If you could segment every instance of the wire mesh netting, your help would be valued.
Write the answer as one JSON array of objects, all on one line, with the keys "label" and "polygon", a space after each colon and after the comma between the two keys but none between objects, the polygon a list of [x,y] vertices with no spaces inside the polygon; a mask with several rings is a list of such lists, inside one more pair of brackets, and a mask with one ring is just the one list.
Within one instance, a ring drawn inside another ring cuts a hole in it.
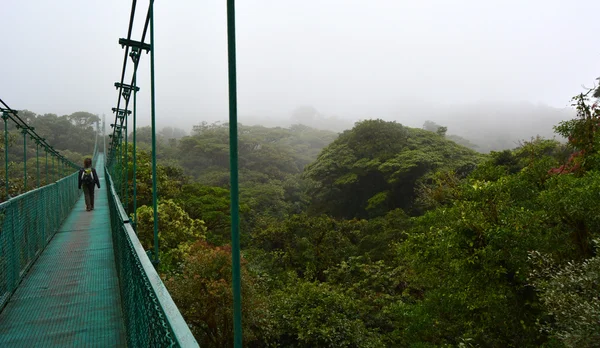
[{"label": "wire mesh netting", "polygon": [[25,193],[0,204],[0,309],[4,307],[11,295],[16,289],[26,272],[40,254],[59,228],[61,223],[69,213],[79,197],[79,191],[77,187],[77,174],[75,173],[52,184]]},{"label": "wire mesh netting", "polygon": [[190,347],[197,346],[197,344],[159,277],[145,253],[130,224],[127,216],[121,205],[113,183],[107,170],[106,172],[108,196],[116,266],[120,284],[121,298],[127,335],[128,345],[134,347],[178,347],[182,346]]}]

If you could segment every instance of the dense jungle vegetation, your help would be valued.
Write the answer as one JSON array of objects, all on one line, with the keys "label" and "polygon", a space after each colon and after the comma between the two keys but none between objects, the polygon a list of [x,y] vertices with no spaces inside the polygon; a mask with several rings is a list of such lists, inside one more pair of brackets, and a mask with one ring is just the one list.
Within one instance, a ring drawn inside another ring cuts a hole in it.
[{"label": "dense jungle vegetation", "polygon": [[[337,134],[300,125],[284,128],[239,125],[241,205],[244,345],[256,347],[598,347],[600,340],[600,259],[596,254],[600,235],[600,137],[597,131],[600,122],[598,106],[582,94],[572,100],[578,117],[557,124],[555,130],[567,143],[535,137],[510,150],[480,154],[471,149],[467,139],[446,137],[446,128],[429,121],[421,130],[377,119],[357,122],[353,128]],[[159,220],[161,255],[160,271],[169,290],[202,347],[230,347],[232,340],[232,309],[227,125],[202,123],[189,134],[165,127],[158,138]],[[148,250],[152,244],[151,182],[148,127],[139,130],[138,234]]]},{"label": "dense jungle vegetation", "polygon": [[[37,114],[28,110],[22,110],[18,112],[19,118],[34,129],[36,133],[61,154],[78,165],[82,165],[84,157],[91,157],[94,150],[96,127],[100,119],[97,115],[81,111],[67,115],[59,116],[55,114]],[[41,146],[37,146],[29,136],[25,139],[12,121],[7,121],[8,139],[8,150],[9,192],[12,197],[36,187],[39,172],[40,185],[45,185],[54,181],[73,171],[64,166],[60,165],[58,160],[53,160],[52,156],[46,154]],[[0,150],[4,160],[5,136],[1,131],[0,138]],[[5,169],[3,165],[0,169],[0,183],[4,188],[5,182]],[[23,160],[26,155],[27,177],[28,186],[24,187],[24,176],[25,170]],[[6,198],[3,191],[1,199],[3,202]]]}]

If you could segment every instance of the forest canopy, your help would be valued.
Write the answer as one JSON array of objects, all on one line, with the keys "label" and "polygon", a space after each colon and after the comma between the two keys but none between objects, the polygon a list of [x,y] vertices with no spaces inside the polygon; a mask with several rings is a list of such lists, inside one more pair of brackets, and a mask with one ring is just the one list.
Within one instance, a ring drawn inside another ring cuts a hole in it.
[{"label": "forest canopy", "polygon": [[[260,347],[595,347],[600,338],[600,263],[597,255],[600,223],[597,193],[600,189],[600,138],[597,132],[600,120],[598,107],[583,94],[573,99],[576,118],[556,124],[555,131],[565,142],[535,136],[513,148],[483,154],[476,152],[468,139],[450,136],[446,127],[427,121],[421,130],[381,119],[365,120],[338,134],[298,124],[287,128],[239,125],[241,200],[243,324],[245,346]],[[200,123],[189,132],[170,128],[158,133],[158,172],[161,261],[158,270],[201,346],[211,347],[231,346],[231,266],[228,164],[228,125]],[[144,247],[152,249],[151,179],[148,129],[141,128],[138,140],[138,206],[136,227]],[[53,139],[67,150],[90,151],[86,137],[96,119],[83,112],[69,116],[29,115],[45,133],[56,127],[76,128],[82,139]]]}]

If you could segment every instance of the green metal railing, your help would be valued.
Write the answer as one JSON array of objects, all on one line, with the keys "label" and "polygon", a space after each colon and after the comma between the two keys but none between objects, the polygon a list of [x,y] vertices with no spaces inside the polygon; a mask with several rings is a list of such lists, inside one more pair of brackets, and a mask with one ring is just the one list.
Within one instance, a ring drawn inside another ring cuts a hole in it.
[{"label": "green metal railing", "polygon": [[[11,109],[4,101],[0,100],[0,110],[4,127],[4,162],[2,179],[4,180],[1,196],[3,201],[0,205],[0,310],[2,310],[27,272],[52,238],[78,199],[80,192],[77,186],[77,165],[56,151],[23,120],[19,116],[18,111]],[[23,152],[22,157],[23,174],[11,175],[9,168],[20,156],[13,154],[14,158],[9,158],[9,123],[14,132],[22,135]],[[33,146],[35,146],[35,168],[28,171],[27,156]],[[43,183],[40,168],[40,148],[45,152],[45,166]],[[52,156],[52,167],[49,167],[48,155]]]},{"label": "green metal railing", "polygon": [[77,201],[80,193],[77,186],[77,173],[73,173],[65,178],[61,179],[56,182],[20,195],[0,204],[0,310],[4,307],[29,269],[54,235]]},{"label": "green metal railing", "polygon": [[191,332],[161,280],[134,231],[131,225],[130,220],[118,197],[115,185],[108,170],[105,170],[114,249],[117,271],[119,278],[121,296],[128,346],[135,347],[198,347],[197,343]]},{"label": "green metal railing", "polygon": [[[128,284],[123,290],[124,312],[128,315],[136,315],[134,307],[129,307],[129,302],[134,300],[143,293],[142,285],[129,284],[133,279],[137,279],[139,275],[123,273],[126,271],[137,270],[144,265],[147,259],[134,233],[137,221],[136,180],[137,168],[136,145],[136,94],[139,89],[136,78],[140,58],[143,51],[150,54],[150,94],[151,98],[152,166],[152,197],[154,244],[152,252],[152,264],[156,267],[160,262],[158,230],[158,201],[156,143],[155,73],[154,8],[154,0],[150,0],[140,41],[131,40],[137,1],[133,0],[130,15],[127,37],[119,39],[119,43],[125,50],[120,82],[115,83],[118,93],[117,106],[112,109],[115,114],[107,157],[106,174],[111,186],[109,194],[111,203],[111,212],[115,242],[121,237],[116,248],[118,263],[124,262],[128,265],[118,265],[124,281]],[[230,172],[231,176],[231,218],[232,258],[233,316],[234,344],[236,348],[242,345],[240,250],[238,170],[236,59],[234,0],[227,0],[228,69],[229,79]],[[137,318],[127,319],[127,330],[151,330],[157,318],[160,312],[158,307],[153,313],[146,313],[151,319],[152,325],[145,323],[142,312]],[[133,93],[133,128],[132,179],[128,171],[130,160],[128,131],[129,101]],[[125,202],[125,208],[129,208],[128,186],[133,186],[133,212],[122,210],[120,198]],[[124,84],[129,58],[133,61],[133,71],[130,84]],[[141,275],[155,274],[155,270],[148,268]],[[156,275],[156,286],[163,287],[161,280]],[[179,312],[173,304],[173,312],[176,317],[180,317]],[[149,342],[131,341],[135,344],[145,344]],[[149,30],[149,43],[144,42]],[[133,221],[129,221],[128,213],[132,213]],[[138,326],[138,320],[145,324]],[[145,298],[144,303],[152,299]],[[121,216],[120,220],[114,216]],[[171,344],[171,340],[166,341]]]},{"label": "green metal railing", "polygon": [[[109,135],[105,172],[116,266],[119,279],[122,305],[128,345],[134,347],[198,347],[196,341],[157,273],[155,268],[159,263],[158,244],[158,235],[156,157],[156,141],[154,77],[154,35],[153,0],[150,0],[140,41],[131,40],[137,1],[133,0],[131,10],[127,36],[118,40],[124,51],[124,58],[120,81],[114,84],[118,91],[117,105],[112,110],[115,115],[114,123],[110,124],[112,131]],[[154,218],[154,250],[151,261],[135,234],[137,218],[137,182],[136,129],[137,124],[136,99],[139,88],[136,79],[142,51],[150,53],[151,77],[150,91],[151,96],[152,160],[152,187]],[[133,70],[130,84],[124,84],[129,58],[133,63]],[[128,122],[133,115],[132,141],[130,144]],[[133,206],[133,212],[128,211],[130,199]],[[148,32],[150,43],[144,42]],[[130,111],[130,99],[134,107]],[[132,144],[132,156],[128,155]],[[134,193],[130,196],[130,186]],[[129,213],[134,219],[130,220]],[[128,166],[132,167],[131,173]]]},{"label": "green metal railing", "polygon": [[[0,193],[0,201],[5,201],[33,189],[46,185],[70,174],[80,167],[65,157],[48,144],[45,139],[38,135],[34,128],[29,125],[19,117],[19,112],[10,108],[4,101],[0,99],[0,112],[3,124],[3,130],[2,135],[4,139],[3,144],[4,148],[3,155],[4,165],[0,170],[3,189]],[[44,176],[40,169],[40,148],[45,154]],[[31,161],[35,168],[28,167],[28,157],[34,152],[35,161]],[[21,145],[16,145],[19,141],[22,145],[22,154],[17,154],[18,149]],[[51,156],[51,166],[49,166],[48,154]],[[17,140],[22,136],[22,142]]]}]

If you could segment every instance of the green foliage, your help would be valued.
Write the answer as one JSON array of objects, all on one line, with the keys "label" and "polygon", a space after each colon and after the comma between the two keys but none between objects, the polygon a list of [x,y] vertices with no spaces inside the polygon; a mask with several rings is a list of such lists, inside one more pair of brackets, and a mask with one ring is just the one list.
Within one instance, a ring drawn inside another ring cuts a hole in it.
[{"label": "green foliage", "polygon": [[[223,245],[229,243],[230,239],[230,194],[229,190],[219,187],[207,186],[197,183],[183,185],[181,189],[181,193],[175,200],[189,215],[192,219],[198,219],[203,220],[207,229],[206,241],[214,245]],[[248,206],[245,204],[240,205],[240,214],[244,217],[250,213]]]},{"label": "green foliage", "polygon": [[406,307],[414,301],[410,298],[419,289],[412,288],[407,281],[406,268],[401,265],[392,265],[382,260],[374,262],[363,256],[358,257],[351,257],[326,271],[327,283],[333,285],[347,296],[349,296],[359,309],[360,317],[366,327],[372,330],[377,330],[386,346],[408,346],[408,341],[404,340],[401,333],[403,329],[399,324],[399,318],[398,307]]},{"label": "green foliage", "polygon": [[415,201],[416,204],[423,209],[427,210],[450,204],[454,200],[460,198],[461,194],[461,182],[459,177],[452,171],[443,172],[439,171],[434,174],[427,184],[422,184],[417,187],[417,197]]},{"label": "green foliage", "polygon": [[[595,149],[572,142],[569,146],[537,137],[512,149],[483,156],[461,145],[438,124],[430,131],[405,127],[395,122],[368,119],[338,136],[299,125],[288,128],[240,127],[241,218],[243,253],[243,290],[244,340],[246,346],[268,347],[529,347],[594,346],[597,328],[597,261],[592,241],[599,238],[600,222],[596,193],[600,191],[600,168],[594,160]],[[159,190],[165,201],[161,241],[163,253],[161,271],[168,274],[166,283],[199,341],[205,346],[229,346],[231,339],[231,256],[227,243],[229,239],[228,125],[199,124],[192,135],[160,140],[164,155],[159,166]],[[150,204],[150,163],[148,155],[140,149],[140,175],[138,179],[141,201]],[[139,215],[145,230],[140,234],[151,249],[151,209],[144,206]],[[576,132],[596,136],[576,120],[558,127],[564,136]],[[582,108],[585,121],[594,120],[595,108]],[[562,164],[569,164],[568,170],[555,170]],[[570,153],[585,150],[573,158]],[[584,170],[571,170],[577,164]]]},{"label": "green foliage", "polygon": [[[339,136],[300,125],[282,129],[239,125],[244,336],[245,345],[255,347],[530,347],[594,346],[598,338],[598,263],[593,241],[600,238],[600,213],[597,194],[600,190],[600,166],[597,160],[596,107],[587,105],[584,97],[578,98],[579,117],[556,127],[560,134],[572,140],[569,145],[538,137],[522,143],[514,149],[482,155],[470,150],[468,141],[447,134],[445,127],[426,123],[423,131],[380,120],[362,121]],[[159,165],[161,272],[169,275],[164,280],[199,342],[207,347],[231,345],[231,256],[229,248],[229,146],[227,125],[202,123],[188,137],[166,128],[159,137],[161,154]],[[140,204],[151,204],[150,160],[142,145],[138,153],[139,164],[138,185]],[[146,248],[152,249],[152,209],[143,206],[139,211],[139,232]],[[297,116],[319,118],[317,110],[304,109]]]},{"label": "green foliage", "polygon": [[82,154],[90,154],[93,152],[95,140],[95,131],[93,126],[101,119],[97,116],[86,112],[77,112],[70,115],[58,116],[54,114],[37,115],[29,123],[41,137],[45,138],[47,142],[57,150],[70,150]]},{"label": "green foliage", "polygon": [[[231,251],[229,247],[214,247],[202,242],[197,242],[184,249],[181,273],[164,277],[165,284],[199,344],[205,347],[233,347],[233,298],[231,280]],[[244,340],[244,344],[248,345],[257,341],[257,337],[264,337],[269,330],[270,325],[267,318],[265,299],[258,294],[256,282],[246,269],[244,260],[242,260],[242,317]]]},{"label": "green foliage", "polygon": [[438,344],[458,344],[459,338],[470,339],[483,346],[509,346],[520,347],[535,344],[536,338],[534,296],[528,288],[525,277],[527,273],[526,263],[527,251],[534,246],[541,247],[550,247],[552,240],[548,241],[539,214],[529,209],[511,204],[514,198],[526,199],[527,194],[535,194],[534,188],[517,180],[504,179],[497,183],[477,183],[465,188],[464,197],[448,207],[441,207],[415,220],[415,228],[410,231],[407,240],[398,246],[400,256],[414,271],[414,275],[410,280],[414,285],[422,288],[423,296],[416,305],[408,308],[406,316],[401,321],[407,324],[405,335],[414,340]]},{"label": "green foliage", "polygon": [[541,193],[540,200],[548,214],[548,218],[556,228],[560,230],[564,238],[568,239],[577,252],[571,257],[586,258],[593,255],[592,239],[600,236],[600,207],[597,203],[600,190],[600,172],[593,171],[585,174],[579,178],[573,175],[561,175],[553,177],[548,183],[548,189]]},{"label": "green foliage", "polygon": [[[40,115],[27,110],[19,110],[18,117],[36,130],[34,131],[43,138],[64,156],[78,165],[82,164],[84,158],[93,152],[96,137],[93,126],[99,119],[98,116],[85,112],[79,112],[59,117],[53,114]],[[23,135],[10,119],[7,123],[9,142],[8,151],[9,173],[9,192],[12,198],[37,186],[38,180],[38,154],[39,156],[39,181],[41,186],[48,184],[75,171],[71,168],[65,169],[58,166],[52,169],[52,157],[49,155],[49,162],[48,173],[46,173],[45,158],[46,154],[42,146],[37,147],[31,137],[27,136],[25,145]],[[0,182],[3,188],[5,184],[5,168],[3,164],[0,169]],[[0,150],[4,155],[4,131],[0,136]],[[25,187],[24,172],[24,160],[27,164],[27,187]],[[6,199],[3,191],[2,200]]]},{"label": "green foliage", "polygon": [[292,278],[288,285],[283,288],[272,293],[270,297],[271,306],[268,319],[275,326],[265,341],[275,341],[274,346],[284,347],[385,347],[383,342],[377,330],[368,329],[360,318],[360,309],[353,298],[334,288],[325,283],[310,282]]},{"label": "green foliage", "polygon": [[380,260],[388,260],[393,259],[395,254],[393,250],[393,245],[406,239],[406,233],[411,227],[411,221],[408,215],[400,209],[396,209],[388,212],[383,216],[371,219],[367,222],[365,228],[361,231],[360,240],[358,246],[359,250],[358,254],[375,261]]},{"label": "green foliage", "polygon": [[[240,183],[251,182],[265,182],[271,180],[285,180],[286,176],[300,173],[303,167],[315,158],[318,152],[335,138],[335,133],[317,130],[301,125],[296,125],[289,128],[268,128],[260,126],[248,126],[238,125]],[[179,143],[180,160],[187,173],[197,178],[203,183],[213,185],[226,185],[227,181],[215,177],[215,173],[226,173],[229,165],[229,153],[228,126],[224,125],[203,123],[194,127],[194,134],[189,137],[183,137]],[[262,174],[262,178],[255,178],[258,173]]]},{"label": "green foliage", "polygon": [[465,147],[476,150],[478,147],[477,145],[462,137],[455,135],[448,135],[447,132],[448,128],[440,125],[432,121],[426,120],[422,128],[427,131],[435,133],[443,137]]},{"label": "green foliage", "polygon": [[387,122],[380,120],[368,120],[357,123],[354,128],[341,134],[339,138],[323,150],[316,161],[307,167],[304,175],[314,182],[308,193],[313,197],[310,209],[314,211],[325,212],[334,216],[347,218],[377,216],[396,208],[400,208],[406,211],[414,211],[415,186],[428,180],[435,171],[453,169],[463,176],[474,168],[480,157],[472,151],[427,131],[408,128],[394,122]]},{"label": "green foliage", "polygon": [[600,136],[598,132],[598,127],[600,127],[600,109],[596,103],[590,105],[588,95],[581,94],[573,98],[573,105],[577,112],[577,118],[562,122],[555,128],[556,132],[567,138],[571,147],[576,151],[569,159],[569,161],[555,171],[556,173],[571,172],[582,172],[593,168],[600,169]]},{"label": "green foliage", "polygon": [[567,347],[597,347],[600,340],[600,257],[596,256],[581,262],[569,262],[563,265],[557,265],[550,256],[535,251],[530,253],[530,262],[535,266],[531,276],[534,285],[539,292],[543,306],[548,316],[540,321],[541,328],[550,335],[557,338]]},{"label": "green foliage", "polygon": [[[336,137],[335,133],[317,130],[303,125],[294,125],[288,128],[268,128],[260,126],[247,126],[239,125],[239,159],[240,199],[242,211],[242,227],[244,231],[254,230],[263,216],[274,217],[282,219],[291,213],[300,213],[307,204],[306,189],[306,182],[300,177],[303,167],[316,158],[319,151]],[[169,146],[168,150],[173,153],[172,157],[178,159],[177,164],[184,172],[206,187],[217,187],[229,189],[229,142],[227,125],[201,123],[195,127],[192,135],[179,139],[175,148]],[[214,209],[207,207],[207,199],[191,197],[185,190],[203,195],[190,187],[182,188],[183,196],[179,201],[187,207],[200,213],[198,209]],[[222,224],[214,229],[209,228],[209,240],[219,245],[225,243],[230,234]],[[225,197],[215,197],[215,205],[223,206]],[[242,242],[246,243],[249,234],[242,234]],[[223,194],[215,192],[205,194],[211,196]]]},{"label": "green foliage", "polygon": [[337,264],[349,256],[356,255],[363,231],[366,227],[366,221],[339,221],[325,215],[312,217],[303,214],[294,215],[280,223],[272,222],[265,228],[255,231],[252,242],[254,246],[270,252],[274,252],[279,258],[280,265],[288,269],[293,269],[308,279],[324,279],[323,272],[328,268]]},{"label": "green foliage", "polygon": [[[157,164],[157,184],[161,199],[175,199],[181,196],[182,188],[188,181],[181,168],[176,165],[164,164]],[[152,166],[150,154],[144,150],[137,149],[137,167],[136,172],[137,194],[137,206],[152,205]],[[133,147],[130,143],[128,158],[129,158],[128,175],[128,181],[129,197],[133,197]],[[133,203],[129,201],[129,211],[133,211]],[[122,157],[124,162],[124,154]],[[125,175],[124,170],[122,175]]]},{"label": "green foliage", "polygon": [[68,120],[77,127],[83,129],[94,130],[94,126],[100,121],[100,117],[96,115],[83,111],[79,111],[67,116]]},{"label": "green foliage", "polygon": [[[206,228],[202,220],[190,218],[186,212],[172,200],[163,200],[158,205],[158,209],[159,246],[162,253],[160,266],[162,271],[171,271],[176,269],[182,260],[182,255],[185,250],[185,246],[200,240],[205,240]],[[136,229],[140,241],[146,250],[153,250],[154,240],[154,218],[152,206],[142,206],[138,208],[137,215],[138,219]]]},{"label": "green foliage", "polygon": [[185,136],[187,135],[185,131],[181,129],[174,127],[176,128],[170,127],[165,127],[159,131],[159,135],[164,138],[168,140],[173,139],[180,139]]},{"label": "green foliage", "polygon": [[481,346],[536,346],[542,344],[550,344],[545,335],[537,331],[537,323],[544,315],[542,306],[527,277],[531,270],[528,254],[531,250],[547,253],[560,262],[591,255],[591,241],[599,227],[594,192],[598,192],[600,179],[594,171],[580,177],[569,175],[552,176],[549,171],[563,155],[562,147],[555,142],[537,138],[514,150],[495,153],[465,180],[459,180],[451,174],[439,173],[435,185],[422,192],[425,200],[435,209],[415,219],[404,243],[398,244],[399,260],[410,266],[412,276],[407,280],[414,286],[421,287],[422,295],[416,297],[416,305],[404,306],[397,322],[407,324],[400,337],[411,342],[457,345],[462,341]]}]

